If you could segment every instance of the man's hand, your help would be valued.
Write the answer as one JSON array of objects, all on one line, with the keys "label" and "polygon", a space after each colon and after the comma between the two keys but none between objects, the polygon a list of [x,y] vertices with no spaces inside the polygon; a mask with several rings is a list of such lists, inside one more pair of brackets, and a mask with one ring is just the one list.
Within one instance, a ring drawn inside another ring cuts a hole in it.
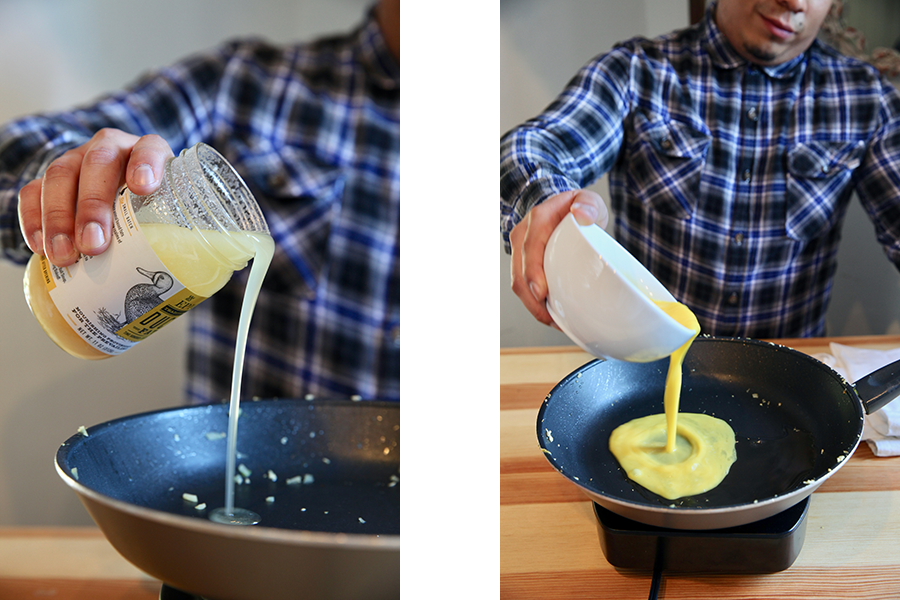
[{"label": "man's hand", "polygon": [[544,253],[546,245],[555,228],[570,211],[581,226],[595,223],[604,228],[608,221],[608,209],[598,194],[589,190],[568,191],[554,196],[531,209],[525,219],[515,226],[510,234],[511,250],[511,267],[512,289],[535,318],[542,323],[556,327],[546,309],[547,287],[543,266]]},{"label": "man's hand", "polygon": [[42,177],[27,184],[19,192],[18,215],[22,233],[32,252],[46,255],[53,264],[63,267],[75,262],[80,254],[96,255],[105,251],[109,246],[112,221],[112,207],[118,189],[124,182],[134,194],[148,195],[158,188],[164,173],[165,161],[174,154],[163,138],[155,135],[140,137],[113,129],[104,129],[99,131],[86,143],[65,153],[50,164]]}]

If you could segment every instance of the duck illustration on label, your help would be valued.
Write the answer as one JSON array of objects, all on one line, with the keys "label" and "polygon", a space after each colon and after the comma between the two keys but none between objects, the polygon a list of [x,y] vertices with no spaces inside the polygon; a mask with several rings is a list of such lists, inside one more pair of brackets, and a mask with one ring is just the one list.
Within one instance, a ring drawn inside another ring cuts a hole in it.
[{"label": "duck illustration on label", "polygon": [[130,288],[126,294],[124,306],[126,320],[126,324],[154,309],[163,302],[161,295],[167,292],[173,287],[174,279],[168,272],[162,271],[151,272],[140,267],[135,267],[138,272],[149,279],[153,283],[147,284],[137,284]]},{"label": "duck illustration on label", "polygon": [[[42,276],[51,300],[75,332],[97,350],[110,355],[120,354],[206,299],[184,286],[152,248],[132,212],[130,202],[120,193],[114,209],[113,237],[108,251],[96,256],[83,255],[69,267],[57,267],[42,257]],[[173,229],[173,235],[180,232],[177,226],[164,225]]]},{"label": "duck illustration on label", "polygon": [[[98,319],[106,330],[120,338],[136,342],[141,340],[186,312],[206,298],[194,294],[179,284],[171,274],[164,270],[154,271],[140,267],[135,267],[138,273],[150,280],[150,283],[139,283],[131,286],[126,292],[124,302],[124,321],[120,318],[121,313],[114,314],[105,307],[100,307],[96,312]],[[171,296],[163,297],[175,287],[176,291]]]},{"label": "duck illustration on label", "polygon": [[120,329],[159,307],[164,301],[161,295],[172,289],[175,279],[167,271],[151,271],[138,266],[135,270],[152,283],[138,283],[129,288],[125,295],[124,306],[124,321],[120,320],[120,313],[113,314],[105,307],[100,307],[97,311],[98,318],[108,332],[118,335]]}]

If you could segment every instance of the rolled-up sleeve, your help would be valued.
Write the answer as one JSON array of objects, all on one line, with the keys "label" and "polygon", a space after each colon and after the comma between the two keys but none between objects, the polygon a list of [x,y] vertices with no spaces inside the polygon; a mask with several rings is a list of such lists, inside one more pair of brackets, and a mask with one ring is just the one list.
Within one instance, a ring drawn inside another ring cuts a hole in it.
[{"label": "rolled-up sleeve", "polygon": [[84,144],[98,131],[104,128],[115,128],[137,135],[158,134],[164,138],[176,153],[181,149],[215,137],[217,96],[221,80],[230,58],[240,46],[234,41],[207,53],[198,54],[173,65],[145,74],[132,85],[118,92],[106,95],[87,105],[63,112],[44,113],[25,117],[9,122],[0,127],[0,244],[4,257],[18,263],[25,263],[31,255],[22,237],[17,218],[18,191],[28,182],[41,176],[50,163],[68,150]]},{"label": "rolled-up sleeve", "polygon": [[501,138],[500,164],[501,228],[505,249],[509,252],[509,233],[531,208],[555,194],[586,187],[610,170],[616,159],[623,140],[623,120],[628,113],[631,65],[634,56],[626,48],[619,48],[592,61],[580,70],[551,105],[541,114],[504,134]]}]

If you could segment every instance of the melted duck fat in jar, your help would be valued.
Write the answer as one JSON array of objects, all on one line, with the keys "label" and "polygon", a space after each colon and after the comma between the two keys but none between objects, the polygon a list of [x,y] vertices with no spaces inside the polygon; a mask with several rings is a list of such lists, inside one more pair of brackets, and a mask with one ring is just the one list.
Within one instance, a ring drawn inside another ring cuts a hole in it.
[{"label": "melted duck fat in jar", "polygon": [[[216,292],[226,284],[234,271],[242,269],[254,255],[256,237],[270,237],[260,232],[226,232],[185,228],[173,224],[149,223],[137,225],[125,194],[119,194],[114,213],[114,239],[106,253],[93,257],[81,256],[75,264],[64,268],[53,266],[44,256],[34,255],[27,264],[24,279],[25,298],[36,320],[54,342],[71,355],[87,359],[103,359],[121,353]],[[116,281],[125,281],[116,289],[111,283]]]}]

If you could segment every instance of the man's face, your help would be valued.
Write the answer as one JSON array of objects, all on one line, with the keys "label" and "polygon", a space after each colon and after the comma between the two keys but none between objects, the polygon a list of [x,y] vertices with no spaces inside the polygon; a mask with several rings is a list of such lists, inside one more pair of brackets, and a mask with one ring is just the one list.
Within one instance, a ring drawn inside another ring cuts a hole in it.
[{"label": "man's face", "polygon": [[717,25],[737,52],[746,59],[761,65],[774,65],[788,61],[802,53],[811,45],[831,7],[833,0],[718,0],[715,17]]}]

